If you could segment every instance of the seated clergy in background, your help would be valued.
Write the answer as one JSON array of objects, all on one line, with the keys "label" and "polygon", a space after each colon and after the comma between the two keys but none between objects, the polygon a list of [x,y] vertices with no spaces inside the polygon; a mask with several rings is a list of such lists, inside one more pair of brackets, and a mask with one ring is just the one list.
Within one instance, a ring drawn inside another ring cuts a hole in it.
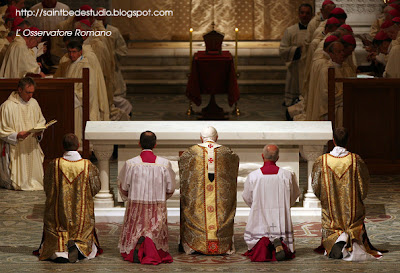
[{"label": "seated clergy in background", "polygon": [[307,53],[309,44],[311,43],[313,39],[312,38],[315,31],[323,21],[327,20],[330,14],[330,13],[336,6],[334,2],[329,0],[325,0],[322,4],[320,11],[315,14],[315,15],[310,21],[307,27],[307,32],[306,37],[304,42],[305,48],[305,53],[306,51]]},{"label": "seated clergy in background", "polygon": [[35,12],[39,10],[43,10],[47,12],[53,12],[53,16],[32,16],[26,19],[33,25],[37,27],[42,30],[55,30],[57,25],[68,18],[67,16],[63,16],[63,14],[58,14],[55,12],[61,12],[62,10],[69,11],[70,9],[68,6],[56,0],[44,0],[36,4],[29,9]]},{"label": "seated clergy in background", "polygon": [[[108,121],[110,118],[109,105],[107,96],[107,92],[103,73],[97,57],[93,51],[91,45],[83,45],[83,38],[80,36],[66,36],[62,39],[65,42],[66,48],[71,41],[75,41],[82,45],[82,56],[87,59],[89,65],[93,70],[93,74],[95,77],[92,82],[94,85],[93,91],[97,91],[98,102],[100,114],[99,116],[100,120],[104,121]],[[70,60],[69,53],[67,53],[60,59],[60,63],[66,62]]]},{"label": "seated clergy in background", "polygon": [[63,140],[63,144],[65,152],[63,157],[52,160],[46,168],[44,183],[44,189],[46,194],[46,198],[44,218],[43,241],[39,250],[40,260],[45,260],[49,259],[59,263],[75,262],[79,259],[91,259],[102,253],[95,231],[94,197],[99,191],[101,186],[98,169],[88,159],[82,159],[78,152],[79,142],[76,135],[69,133],[64,136]]},{"label": "seated clergy in background", "polygon": [[[60,63],[54,75],[55,78],[59,77],[72,78],[82,78],[82,68],[89,68],[89,119],[92,121],[96,121],[100,120],[100,112],[98,94],[96,87],[96,77],[95,70],[91,67],[87,58],[82,55],[82,44],[76,41],[70,41],[67,46],[69,60]],[[83,88],[82,83],[75,83],[74,87],[75,97],[75,133],[81,142],[82,137],[82,120]]]},{"label": "seated clergy in background", "polygon": [[41,109],[37,101],[32,97],[35,90],[36,84],[32,78],[27,77],[21,79],[18,84],[18,90],[11,93],[9,97],[0,107],[0,186],[8,189],[23,190],[43,190],[43,169],[42,164],[44,159],[44,155],[39,144],[43,133],[30,133],[29,130],[35,127],[45,126],[45,121]]},{"label": "seated clergy in background", "polygon": [[152,264],[169,263],[173,261],[169,253],[168,240],[167,211],[166,200],[171,197],[175,189],[175,174],[171,167],[171,163],[166,159],[155,155],[152,150],[156,145],[156,135],[150,131],[141,133],[139,145],[143,149],[140,155],[126,161],[118,176],[120,194],[123,200],[127,201],[125,215],[120,238],[119,246],[122,257],[127,261],[144,264]]},{"label": "seated clergy in background", "polygon": [[248,251],[244,254],[250,257],[251,261],[257,262],[283,260],[286,258],[294,258],[294,240],[290,207],[294,205],[300,193],[296,178],[290,171],[277,167],[276,162],[279,158],[279,148],[274,145],[266,145],[263,150],[262,157],[264,161],[263,167],[250,173],[245,182],[242,196],[247,205],[251,207],[250,213],[244,234],[244,238],[248,246]]},{"label": "seated clergy in background", "polygon": [[45,76],[41,70],[39,65],[36,60],[36,56],[32,53],[31,49],[38,45],[38,41],[37,37],[33,36],[24,36],[29,35],[30,31],[23,32],[23,29],[18,29],[19,33],[10,44],[4,54],[3,62],[0,69],[0,77],[11,78],[21,78],[27,75],[33,75],[41,77]]},{"label": "seated clergy in background", "polygon": [[374,47],[374,51],[373,51],[368,54],[368,60],[371,61],[371,65],[372,69],[374,72],[375,76],[380,77],[382,77],[388,59],[388,55],[391,42],[392,41],[388,35],[382,30],[376,34],[376,35],[372,42],[372,43]]},{"label": "seated clergy in background", "polygon": [[[130,102],[126,98],[126,92],[127,90],[125,81],[123,77],[121,69],[121,65],[122,59],[126,56],[128,52],[128,48],[124,39],[119,29],[116,27],[108,23],[108,17],[104,16],[99,16],[95,18],[102,21],[104,26],[106,30],[111,31],[112,50],[114,57],[115,62],[114,73],[114,87],[113,93],[114,95],[113,100],[114,106],[123,110],[128,116],[132,110],[132,106]],[[102,7],[99,7],[95,10],[106,10]]]},{"label": "seated clergy in background", "polygon": [[397,17],[392,20],[392,24],[384,29],[385,33],[392,39],[391,46],[391,48],[388,55],[388,59],[383,76],[389,78],[400,78],[400,22],[400,17]]},{"label": "seated clergy in background", "polygon": [[216,129],[210,126],[203,129],[200,135],[201,143],[191,147],[181,155],[179,162],[180,178],[181,203],[180,234],[181,246],[187,254],[191,254],[195,252],[206,254],[231,254],[235,251],[233,238],[234,232],[234,218],[236,210],[237,180],[239,161],[239,157],[229,148],[216,143],[218,136]]},{"label": "seated clergy in background", "polygon": [[369,180],[370,179],[367,167],[359,155],[347,151],[345,147],[348,140],[348,133],[345,128],[339,127],[334,130],[333,140],[335,147],[329,154],[325,154],[321,156],[315,161],[312,172],[312,187],[315,194],[321,201],[322,217],[322,243],[326,251],[326,255],[334,259],[343,259],[349,261],[360,261],[377,258],[383,256],[370,243],[366,233],[364,222],[365,216],[365,209],[363,201],[367,196]]},{"label": "seated clergy in background", "polygon": [[[328,69],[333,66],[335,70],[335,77],[340,78],[349,77],[352,73],[352,69],[345,61],[344,45],[337,40],[330,44],[327,49],[328,59],[320,66],[318,71],[312,70],[312,74],[310,80],[310,95],[313,94],[313,104],[307,103],[307,118],[311,115],[311,120],[327,120],[328,114]],[[336,126],[339,126],[343,124],[343,83],[335,83],[335,108]]]},{"label": "seated clergy in background", "polygon": [[308,4],[301,4],[299,8],[299,22],[286,29],[282,38],[279,49],[279,54],[288,67],[287,71],[285,89],[284,105],[288,107],[294,104],[295,100],[299,98],[304,76],[304,70],[303,68],[307,52],[304,43],[307,31],[307,26],[312,16],[312,6]]}]

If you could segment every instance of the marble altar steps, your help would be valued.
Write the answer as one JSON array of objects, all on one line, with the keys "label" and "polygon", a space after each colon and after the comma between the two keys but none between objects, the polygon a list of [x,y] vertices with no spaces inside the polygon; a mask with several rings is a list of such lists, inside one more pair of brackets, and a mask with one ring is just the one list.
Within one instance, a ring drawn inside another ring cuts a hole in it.
[{"label": "marble altar steps", "polygon": [[[160,93],[181,94],[185,92],[189,70],[189,59],[188,54],[185,49],[129,49],[129,53],[122,61],[122,65],[121,69],[125,80],[127,84],[128,92],[137,94],[144,93]],[[279,57],[277,49],[267,49],[263,50],[247,49],[242,49],[243,52],[239,51],[239,63],[238,70],[240,74],[239,83],[239,88],[242,93],[282,93],[284,89],[284,85],[286,73],[286,67]],[[205,50],[201,48],[197,50]]]}]

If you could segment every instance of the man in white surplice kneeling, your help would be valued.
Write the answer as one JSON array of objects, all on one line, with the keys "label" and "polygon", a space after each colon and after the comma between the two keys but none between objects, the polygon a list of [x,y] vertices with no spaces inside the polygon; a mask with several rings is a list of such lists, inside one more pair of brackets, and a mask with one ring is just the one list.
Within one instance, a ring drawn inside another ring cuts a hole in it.
[{"label": "man in white surplice kneeling", "polygon": [[260,168],[250,173],[245,182],[242,196],[247,205],[251,207],[249,216],[244,235],[244,239],[248,246],[248,250],[244,255],[249,256],[252,262],[277,261],[294,258],[294,240],[291,216],[290,207],[294,205],[300,193],[296,177],[289,171],[276,166],[276,162],[279,158],[279,148],[275,145],[266,145],[263,150],[262,157],[264,161],[264,165]]},{"label": "man in white surplice kneeling", "polygon": [[173,195],[175,188],[175,174],[172,169],[170,161],[164,158],[157,156],[152,152],[156,145],[156,135],[150,131],[146,131],[141,134],[139,144],[142,149],[140,155],[126,161],[118,176],[120,194],[124,201],[127,201],[125,215],[120,238],[119,246],[121,255],[125,260],[136,263],[156,265],[162,263],[169,263],[173,261],[169,253],[168,240],[167,211],[166,201]]}]

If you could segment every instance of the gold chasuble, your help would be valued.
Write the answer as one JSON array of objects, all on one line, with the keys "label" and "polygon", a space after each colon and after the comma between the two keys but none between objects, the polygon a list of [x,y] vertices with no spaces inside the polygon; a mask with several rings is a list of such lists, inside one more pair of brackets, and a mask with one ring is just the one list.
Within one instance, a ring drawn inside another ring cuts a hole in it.
[{"label": "gold chasuble", "polygon": [[314,164],[313,169],[312,185],[315,195],[321,200],[322,214],[322,236],[323,244],[329,256],[329,254],[338,237],[344,232],[349,236],[347,247],[347,251],[353,251],[353,243],[356,242],[360,245],[364,246],[366,252],[372,255],[377,255],[376,251],[371,249],[366,232],[364,224],[365,214],[365,208],[363,202],[367,195],[369,180],[369,175],[367,167],[361,158],[357,154],[349,153],[342,157],[336,157],[329,154],[325,154],[319,157]]},{"label": "gold chasuble", "polygon": [[56,252],[68,252],[67,243],[70,240],[74,240],[79,249],[86,257],[91,253],[93,243],[99,248],[99,243],[95,235],[95,220],[93,199],[95,195],[100,189],[99,171],[89,160],[83,159],[76,161],[69,161],[63,158],[58,158],[50,162],[46,170],[44,182],[44,188],[46,195],[46,199],[44,219],[44,234],[42,252],[40,255],[40,260],[44,260],[49,258]]},{"label": "gold chasuble", "polygon": [[237,180],[239,161],[239,157],[228,148],[211,141],[208,141],[201,144],[190,147],[187,151],[183,153],[179,160],[180,178],[180,189],[181,193],[180,202],[181,209],[180,230],[181,242],[183,246],[189,246],[192,250],[205,254],[223,254],[233,249],[233,237],[234,219],[236,208],[237,184]]}]

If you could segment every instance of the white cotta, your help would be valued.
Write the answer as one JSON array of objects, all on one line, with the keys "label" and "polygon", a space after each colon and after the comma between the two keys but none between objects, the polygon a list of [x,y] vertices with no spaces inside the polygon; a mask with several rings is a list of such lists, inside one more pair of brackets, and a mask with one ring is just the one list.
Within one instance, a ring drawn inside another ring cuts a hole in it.
[{"label": "white cotta", "polygon": [[295,204],[296,200],[300,194],[300,191],[295,176],[290,171],[280,168],[276,175],[264,175],[260,169],[254,171],[249,174],[245,182],[244,189],[242,196],[247,205],[251,207],[244,235],[244,239],[250,251],[262,237],[267,237],[272,241],[276,238],[282,238],[284,243],[288,246],[291,251],[294,252],[294,241],[290,207]]},{"label": "white cotta", "polygon": [[171,163],[166,159],[158,156],[155,163],[144,163],[139,155],[127,161],[121,170],[118,177],[120,193],[123,199],[127,201],[126,206],[126,210],[119,244],[120,252],[129,254],[135,247],[139,238],[142,236],[152,239],[157,249],[161,249],[168,252],[168,239],[167,210],[166,206],[167,194],[172,194],[175,189],[175,174],[171,167]]}]

